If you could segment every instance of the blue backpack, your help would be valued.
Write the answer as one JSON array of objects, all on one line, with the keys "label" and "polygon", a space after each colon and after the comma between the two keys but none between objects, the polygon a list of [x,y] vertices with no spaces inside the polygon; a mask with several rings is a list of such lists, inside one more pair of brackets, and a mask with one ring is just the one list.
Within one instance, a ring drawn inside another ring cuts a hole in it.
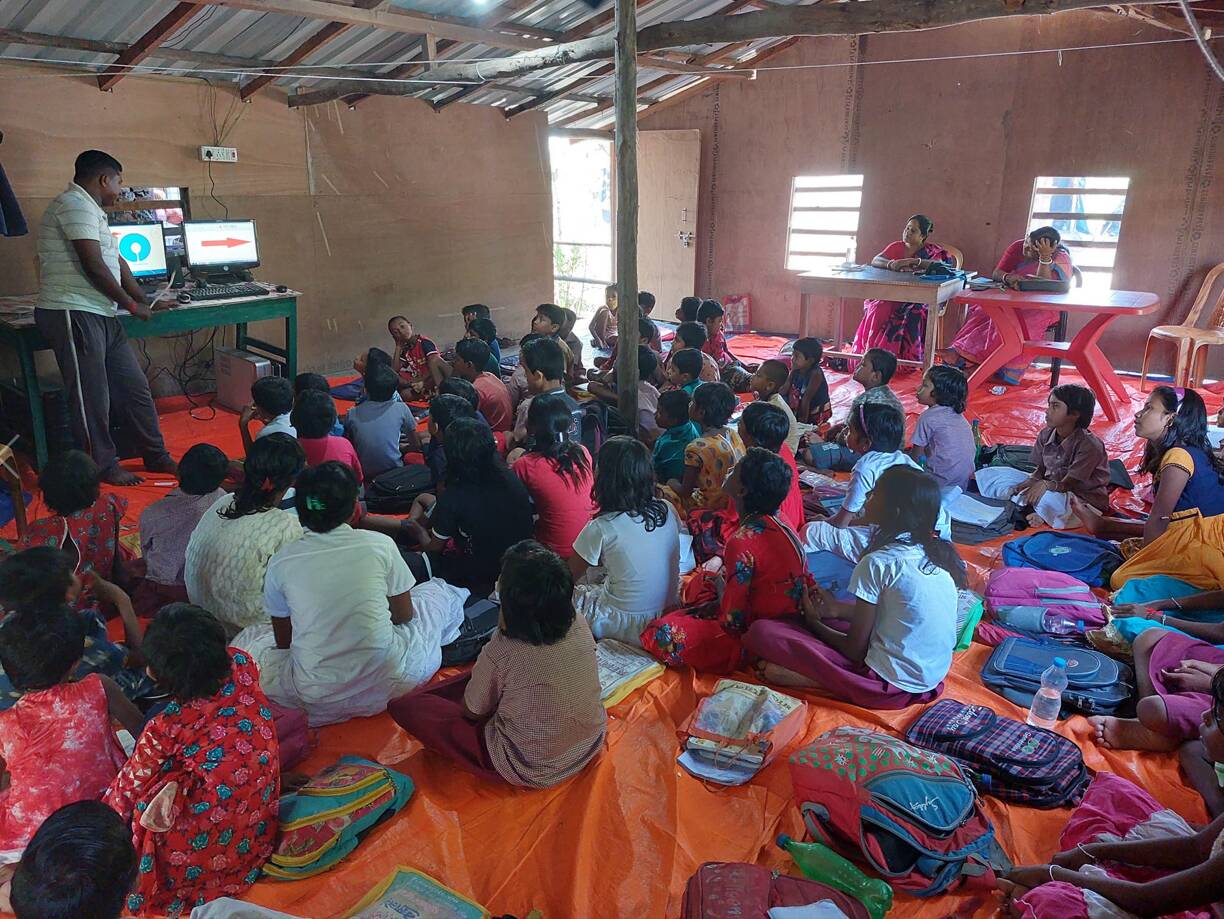
[{"label": "blue backpack", "polygon": [[1062,718],[1072,711],[1095,715],[1114,714],[1130,701],[1134,679],[1131,668],[1093,649],[1021,637],[1006,638],[996,647],[981,671],[982,682],[990,689],[1017,705],[1028,707],[1041,684],[1042,673],[1050,667],[1057,656],[1067,661],[1068,688],[1062,694]]},{"label": "blue backpack", "polygon": [[1072,576],[1092,586],[1101,587],[1108,586],[1111,575],[1124,561],[1116,545],[1112,542],[1081,534],[1042,531],[1004,543],[1001,555],[1006,566],[1019,567],[1061,572]]}]

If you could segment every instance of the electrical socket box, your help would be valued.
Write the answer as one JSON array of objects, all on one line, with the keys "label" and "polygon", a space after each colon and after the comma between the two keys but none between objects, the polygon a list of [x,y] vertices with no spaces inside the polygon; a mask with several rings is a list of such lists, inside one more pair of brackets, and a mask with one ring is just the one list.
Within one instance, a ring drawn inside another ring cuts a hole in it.
[{"label": "electrical socket box", "polygon": [[228,162],[233,163],[238,161],[238,148],[217,146],[200,146],[200,152],[201,160],[205,162]]}]

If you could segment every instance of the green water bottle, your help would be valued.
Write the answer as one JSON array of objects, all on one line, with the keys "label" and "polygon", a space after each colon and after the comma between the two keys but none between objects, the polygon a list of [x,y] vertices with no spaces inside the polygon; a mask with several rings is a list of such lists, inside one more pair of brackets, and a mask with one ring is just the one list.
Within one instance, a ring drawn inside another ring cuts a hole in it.
[{"label": "green water bottle", "polygon": [[869,877],[849,861],[822,844],[799,842],[784,834],[778,837],[776,845],[788,852],[805,877],[824,884],[849,895],[860,901],[868,911],[872,919],[882,919],[892,907],[893,889],[883,880]]},{"label": "green water bottle", "polygon": [[975,446],[975,468],[980,460],[983,445],[980,427],[980,420],[974,419],[971,424],[973,439]]}]

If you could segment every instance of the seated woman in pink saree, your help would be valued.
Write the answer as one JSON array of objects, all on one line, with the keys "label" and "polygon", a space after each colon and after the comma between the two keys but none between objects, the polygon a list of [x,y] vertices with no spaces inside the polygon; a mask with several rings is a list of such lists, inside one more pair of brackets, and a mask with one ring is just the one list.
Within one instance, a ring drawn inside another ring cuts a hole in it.
[{"label": "seated woman in pink saree", "polygon": [[[1032,230],[1027,237],[1013,242],[1004,253],[993,273],[994,280],[1017,290],[1020,282],[1027,278],[1055,279],[1063,281],[1069,290],[1072,281],[1073,265],[1068,249],[1061,244],[1061,236],[1055,228],[1047,226]],[[1002,340],[993,320],[980,305],[975,304],[970,307],[965,321],[949,348],[941,353],[946,362],[964,369],[969,365],[979,364],[999,346]],[[1058,320],[1058,311],[1040,310],[1026,310],[1021,314],[1026,339],[1041,339],[1046,329]],[[1009,385],[1018,385],[1031,362],[1028,358],[1020,357],[997,372],[998,378]]]},{"label": "seated woman in pink saree", "polygon": [[[922,361],[924,354],[924,342],[928,308],[925,304],[875,300],[864,301],[864,315],[858,327],[851,351],[861,355],[873,348],[885,349],[904,360]],[[953,265],[954,258],[941,247],[927,241],[934,227],[931,219],[921,214],[910,217],[904,228],[901,240],[891,243],[872,260],[872,267],[901,272],[914,272],[924,270],[937,261]]]}]

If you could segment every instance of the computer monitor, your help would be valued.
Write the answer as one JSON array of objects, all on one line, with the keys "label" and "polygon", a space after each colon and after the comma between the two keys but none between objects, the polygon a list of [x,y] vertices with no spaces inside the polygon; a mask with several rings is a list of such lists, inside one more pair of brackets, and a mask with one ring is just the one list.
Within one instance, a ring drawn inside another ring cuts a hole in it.
[{"label": "computer monitor", "polygon": [[233,220],[229,221],[187,221],[182,224],[188,264],[194,269],[242,269],[256,267],[260,264],[257,245],[255,220]]},{"label": "computer monitor", "polygon": [[111,231],[116,240],[120,254],[127,263],[134,277],[140,278],[163,277],[167,274],[167,262],[163,226],[159,223],[141,223],[110,226]]}]

